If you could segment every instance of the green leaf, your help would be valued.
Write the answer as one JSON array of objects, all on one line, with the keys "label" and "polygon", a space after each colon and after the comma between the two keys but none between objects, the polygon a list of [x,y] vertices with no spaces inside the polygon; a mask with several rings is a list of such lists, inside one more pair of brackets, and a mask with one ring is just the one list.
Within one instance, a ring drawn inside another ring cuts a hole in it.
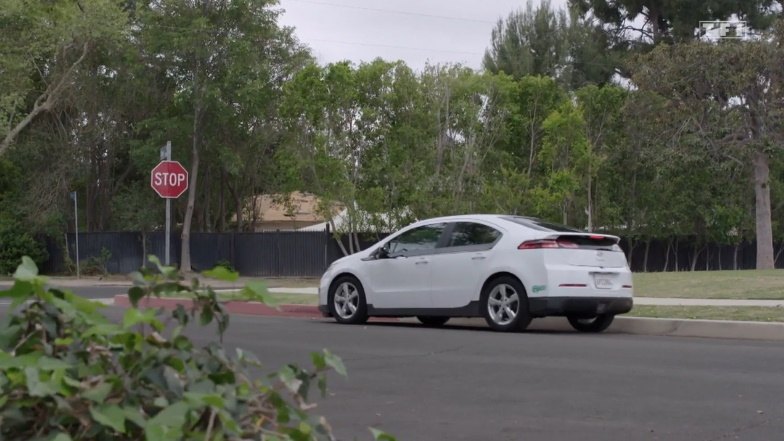
[{"label": "green leaf", "polygon": [[207,325],[211,323],[214,317],[214,314],[211,305],[207,305],[202,307],[200,314],[200,321],[201,325]]},{"label": "green leaf", "polygon": [[123,409],[124,414],[126,419],[132,422],[138,426],[144,428],[146,424],[146,420],[145,420],[143,415],[141,409],[137,407],[126,406]]},{"label": "green leaf", "polygon": [[38,369],[31,367],[25,368],[25,374],[26,382],[29,394],[34,397],[44,397],[52,395],[56,393],[56,391],[49,383],[41,381]]},{"label": "green leaf", "polygon": [[22,281],[32,282],[37,280],[38,273],[38,269],[35,263],[32,259],[27,256],[23,256],[21,264],[17,268],[14,274],[14,278],[17,280]]},{"label": "green leaf", "polygon": [[119,326],[115,324],[99,324],[89,328],[84,332],[83,337],[100,336],[111,336],[116,335],[123,332]]},{"label": "green leaf", "polygon": [[343,362],[341,358],[333,354],[325,349],[324,352],[324,357],[327,365],[334,369],[337,373],[343,376],[347,376],[347,371]]},{"label": "green leaf", "polygon": [[182,428],[186,421],[186,417],[190,407],[184,402],[177,402],[165,408],[147,422],[145,429],[146,441],[159,441],[178,440],[182,438]]},{"label": "green leaf", "polygon": [[311,352],[311,359],[314,366],[317,370],[322,370],[326,368],[327,366],[324,353],[313,352],[312,354]]},{"label": "green leaf", "polygon": [[381,430],[374,428],[369,428],[373,436],[375,441],[396,441],[396,438],[389,434]]},{"label": "green leaf", "polygon": [[120,433],[125,433],[125,421],[126,419],[124,410],[118,406],[113,404],[107,404],[109,405],[90,406],[90,413],[95,420],[99,423],[110,427]]},{"label": "green leaf", "polygon": [[172,266],[164,266],[156,256],[150,255],[147,259],[156,266],[159,272],[168,278],[176,278],[177,274],[176,268]]},{"label": "green leaf", "polygon": [[199,393],[192,392],[188,392],[184,394],[185,397],[198,403],[218,409],[222,409],[226,407],[226,403],[223,397],[217,394]]},{"label": "green leaf", "polygon": [[123,319],[123,328],[128,329],[139,324],[149,324],[157,330],[162,329],[162,325],[156,317],[156,311],[152,309],[142,311],[135,308],[130,308],[125,312]]},{"label": "green leaf", "polygon": [[99,403],[103,403],[106,399],[110,393],[112,389],[112,385],[104,382],[84,392],[83,395],[86,398],[94,402]]},{"label": "green leaf", "polygon": [[296,373],[290,366],[286,366],[278,372],[278,377],[283,383],[291,392],[298,393],[299,389],[302,384],[302,380],[298,378]]},{"label": "green leaf", "polygon": [[249,282],[241,291],[241,296],[249,300],[255,300],[270,306],[276,306],[277,304],[273,297],[269,294],[268,289],[265,283],[256,281],[258,282]]},{"label": "green leaf", "polygon": [[220,265],[210,270],[203,271],[202,274],[206,277],[224,281],[235,281],[239,278],[239,273],[232,271],[225,267]]},{"label": "green leaf", "polygon": [[36,366],[39,358],[41,357],[41,353],[33,353],[16,356],[12,356],[6,352],[0,350],[0,370],[5,370],[13,368],[22,369]]},{"label": "green leaf", "polygon": [[59,359],[43,356],[37,360],[37,367],[42,370],[47,371],[58,369],[67,369],[72,367],[72,365]]},{"label": "green leaf", "polygon": [[60,432],[49,438],[49,441],[72,441],[72,439],[70,435],[66,433]]},{"label": "green leaf", "polygon": [[0,298],[9,298],[13,300],[13,304],[12,309],[19,304],[32,297],[34,294],[33,286],[30,282],[17,280],[12,287],[7,290],[0,291]]},{"label": "green leaf", "polygon": [[134,308],[138,307],[138,303],[145,295],[145,291],[143,288],[136,286],[129,288],[128,293],[129,301]]}]

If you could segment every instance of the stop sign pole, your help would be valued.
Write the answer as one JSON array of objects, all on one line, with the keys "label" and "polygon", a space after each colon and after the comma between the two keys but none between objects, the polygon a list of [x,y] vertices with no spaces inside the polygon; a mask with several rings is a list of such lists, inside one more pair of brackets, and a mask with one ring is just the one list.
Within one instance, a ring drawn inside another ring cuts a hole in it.
[{"label": "stop sign pole", "polygon": [[170,241],[171,219],[171,199],[175,199],[182,195],[188,188],[188,172],[179,162],[171,161],[171,142],[167,141],[166,146],[161,149],[161,162],[152,169],[151,174],[151,186],[161,197],[166,199],[165,253],[165,264],[170,265]]},{"label": "stop sign pole", "polygon": [[[170,251],[171,217],[171,199],[166,197],[165,224],[165,265],[170,265]],[[161,160],[171,161],[171,141],[167,141],[164,154],[166,156]]]}]

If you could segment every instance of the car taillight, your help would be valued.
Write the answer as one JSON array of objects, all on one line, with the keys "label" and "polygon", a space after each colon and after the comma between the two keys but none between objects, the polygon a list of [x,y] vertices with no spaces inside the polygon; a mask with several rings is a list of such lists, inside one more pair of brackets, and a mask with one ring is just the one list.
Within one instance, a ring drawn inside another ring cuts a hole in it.
[{"label": "car taillight", "polygon": [[544,239],[542,240],[534,240],[526,241],[522,243],[517,248],[521,250],[542,249],[548,249],[563,248],[574,249],[579,248],[577,244],[573,242],[562,240]]}]

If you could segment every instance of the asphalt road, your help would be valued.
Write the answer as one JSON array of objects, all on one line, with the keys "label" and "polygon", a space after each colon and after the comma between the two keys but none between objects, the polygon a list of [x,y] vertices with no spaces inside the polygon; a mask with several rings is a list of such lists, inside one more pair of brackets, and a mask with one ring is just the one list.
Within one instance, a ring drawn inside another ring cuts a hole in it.
[{"label": "asphalt road", "polygon": [[[253,351],[270,370],[294,362],[307,367],[310,352],[327,348],[342,357],[349,371],[348,379],[331,374],[327,399],[317,399],[316,413],[325,415],[340,440],[372,440],[368,427],[379,427],[397,436],[399,441],[434,440],[619,440],[784,440],[784,345],[772,342],[639,336],[614,333],[590,335],[567,332],[536,332],[506,334],[466,327],[427,328],[400,323],[343,326],[326,319],[315,320],[242,316],[233,316],[225,343]],[[85,297],[108,297],[124,290],[116,286],[77,290]],[[215,338],[210,328],[195,328],[191,334],[202,343]],[[111,307],[108,314],[120,318],[122,309]]]},{"label": "asphalt road", "polygon": [[[227,342],[255,352],[270,369],[292,362],[307,365],[309,352],[327,348],[342,357],[349,371],[348,379],[331,375],[328,396],[315,411],[326,415],[341,440],[371,440],[367,427],[379,427],[397,436],[399,440],[699,440],[781,440],[784,435],[784,348],[780,343],[638,336],[615,334],[588,335],[569,332],[532,332],[521,334],[501,334],[482,329],[460,328],[429,329],[407,324],[336,325],[332,321],[233,316]],[[197,339],[208,338],[203,330]]]}]

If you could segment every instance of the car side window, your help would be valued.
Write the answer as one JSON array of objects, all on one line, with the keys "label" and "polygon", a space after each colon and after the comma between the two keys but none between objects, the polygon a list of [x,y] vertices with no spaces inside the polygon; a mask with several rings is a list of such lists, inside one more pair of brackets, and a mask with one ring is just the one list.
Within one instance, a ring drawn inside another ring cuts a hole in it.
[{"label": "car side window", "polygon": [[438,223],[415,228],[404,233],[393,239],[385,245],[390,257],[418,255],[428,254],[437,247],[440,238],[446,226],[446,223]]},{"label": "car side window", "polygon": [[483,250],[492,248],[492,245],[501,237],[501,232],[489,226],[472,222],[457,222],[452,230],[448,243],[448,247],[471,247],[466,250]]}]

